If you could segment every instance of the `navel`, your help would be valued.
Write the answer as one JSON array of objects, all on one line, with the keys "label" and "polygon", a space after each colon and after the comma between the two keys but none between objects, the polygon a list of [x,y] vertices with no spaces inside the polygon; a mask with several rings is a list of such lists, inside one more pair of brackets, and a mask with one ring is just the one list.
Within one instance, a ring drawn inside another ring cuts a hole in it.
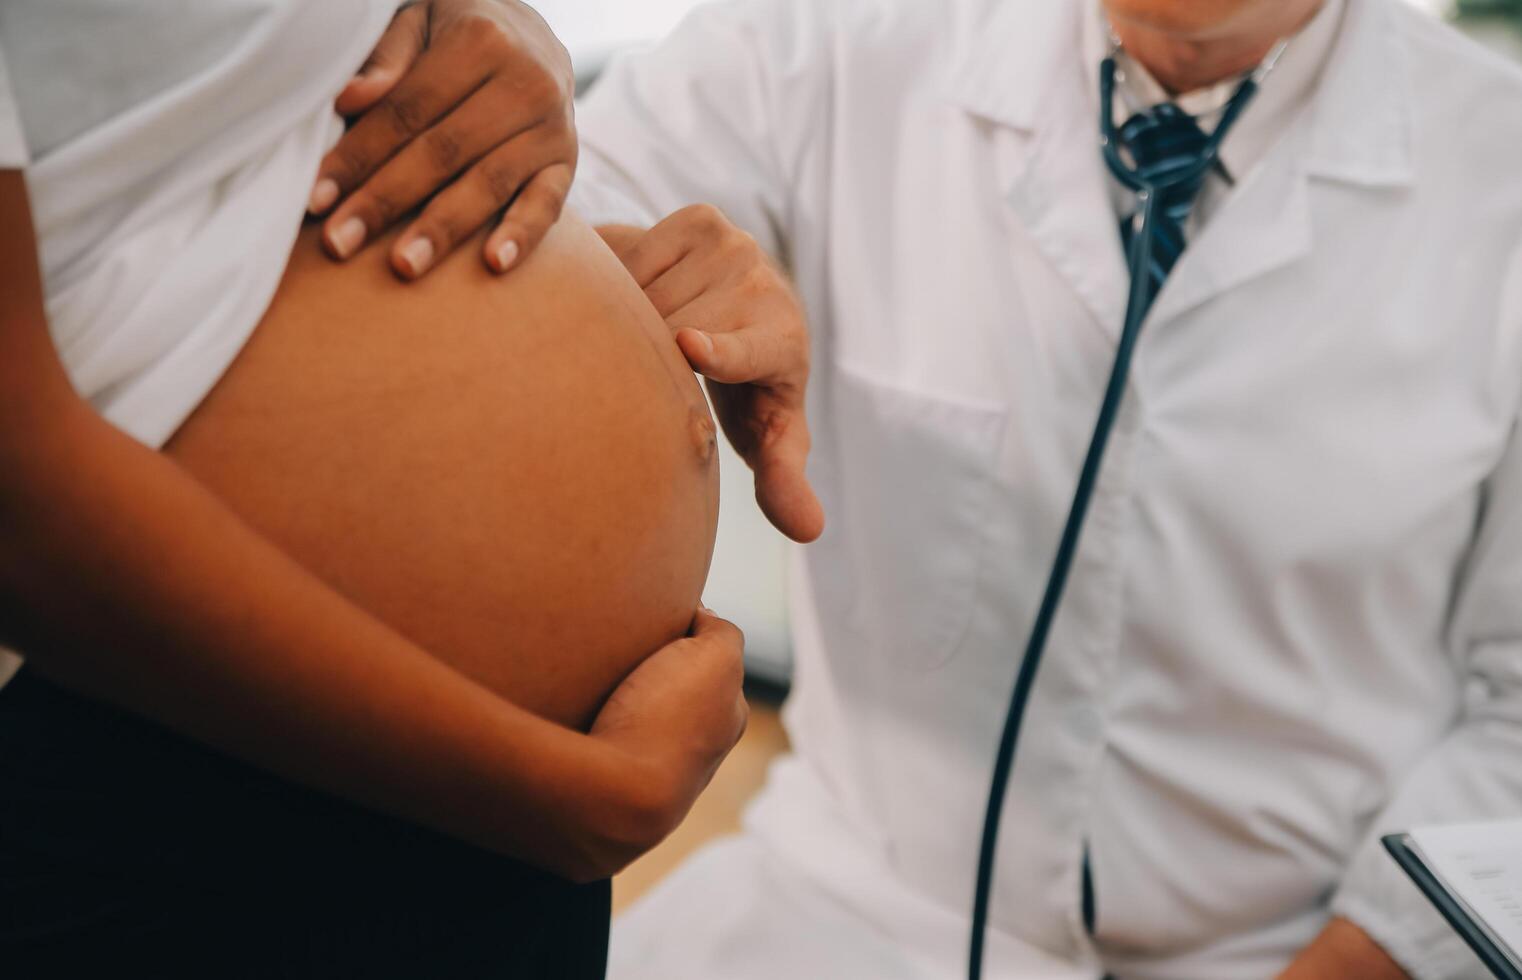
[{"label": "navel", "polygon": [[689,407],[689,435],[699,462],[706,465],[714,460],[717,449],[717,433],[715,424],[705,404],[701,400]]}]

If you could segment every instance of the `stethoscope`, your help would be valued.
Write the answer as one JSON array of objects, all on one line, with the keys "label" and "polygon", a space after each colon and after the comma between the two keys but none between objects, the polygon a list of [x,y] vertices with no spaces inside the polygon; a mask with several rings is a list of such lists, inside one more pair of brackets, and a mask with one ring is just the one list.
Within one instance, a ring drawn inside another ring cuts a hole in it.
[{"label": "stethoscope", "polygon": [[1282,55],[1288,41],[1280,41],[1257,68],[1243,79],[1224,109],[1198,161],[1158,179],[1146,179],[1123,156],[1113,111],[1120,41],[1112,36],[1111,51],[1102,63],[1100,75],[1100,145],[1106,165],[1121,184],[1136,193],[1141,225],[1131,239],[1128,258],[1131,284],[1126,314],[1103,399],[1040,605],[1013,688],[998,747],[981,838],[970,936],[968,977],[973,980],[981,978],[999,825],[1020,731],[1030,695],[1069,574],[1108,441],[1122,403],[1136,342],[1148,309],[1153,229],[1167,192],[1199,182],[1218,162],[1222,141]]}]

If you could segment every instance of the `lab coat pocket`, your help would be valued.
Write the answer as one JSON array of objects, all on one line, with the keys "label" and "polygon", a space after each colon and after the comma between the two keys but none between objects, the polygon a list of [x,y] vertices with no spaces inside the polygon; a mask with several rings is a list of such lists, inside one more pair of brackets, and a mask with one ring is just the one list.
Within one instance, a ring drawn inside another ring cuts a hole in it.
[{"label": "lab coat pocket", "polygon": [[864,655],[882,654],[900,666],[927,671],[946,664],[958,648],[970,620],[995,491],[994,469],[1007,415],[1006,408],[945,395],[922,393],[870,379],[851,369],[836,367],[833,395],[839,465],[833,520],[839,533],[820,557],[824,577],[836,587]]}]

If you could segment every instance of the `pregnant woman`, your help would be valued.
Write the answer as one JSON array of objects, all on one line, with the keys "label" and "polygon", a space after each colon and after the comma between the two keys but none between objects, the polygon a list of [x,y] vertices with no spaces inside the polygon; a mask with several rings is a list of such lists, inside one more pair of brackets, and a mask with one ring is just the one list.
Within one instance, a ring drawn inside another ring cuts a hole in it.
[{"label": "pregnant woman", "polygon": [[[570,215],[552,224],[569,171],[504,134],[493,151],[430,144],[444,187],[420,213],[391,173],[425,142],[400,140],[402,99],[371,109],[339,147],[352,172],[310,191],[337,132],[332,101],[393,18],[392,0],[219,0],[203,3],[6,0],[0,19],[0,638],[26,658],[0,654],[0,857],[0,973],[9,977],[111,975],[600,977],[608,922],[606,876],[663,837],[685,813],[743,727],[739,633],[698,607],[718,516],[714,427],[694,378],[657,310],[597,235]],[[434,64],[476,64],[506,36],[525,60],[564,54],[518,5],[444,1],[403,9],[387,36],[440,52]],[[494,119],[424,63],[411,76],[478,133]],[[505,222],[477,233],[463,218],[518,194]],[[359,87],[394,84],[377,61]],[[330,220],[300,228],[309,198]]]}]

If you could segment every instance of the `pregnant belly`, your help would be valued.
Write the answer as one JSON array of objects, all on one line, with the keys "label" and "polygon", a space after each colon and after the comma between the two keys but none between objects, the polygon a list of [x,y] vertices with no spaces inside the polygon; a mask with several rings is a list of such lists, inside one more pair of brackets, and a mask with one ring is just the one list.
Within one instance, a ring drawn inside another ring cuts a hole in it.
[{"label": "pregnant belly", "polygon": [[617,682],[644,656],[686,631],[706,578],[719,506],[713,427],[696,381],[641,291],[589,227],[568,216],[520,268],[500,279],[483,270],[477,246],[462,248],[421,282],[402,285],[385,268],[386,243],[379,243],[348,264],[335,265],[319,254],[314,227],[303,230],[275,301],[234,365],[164,450],[254,525],[333,586],[441,659],[523,706],[569,725],[584,726]]}]

